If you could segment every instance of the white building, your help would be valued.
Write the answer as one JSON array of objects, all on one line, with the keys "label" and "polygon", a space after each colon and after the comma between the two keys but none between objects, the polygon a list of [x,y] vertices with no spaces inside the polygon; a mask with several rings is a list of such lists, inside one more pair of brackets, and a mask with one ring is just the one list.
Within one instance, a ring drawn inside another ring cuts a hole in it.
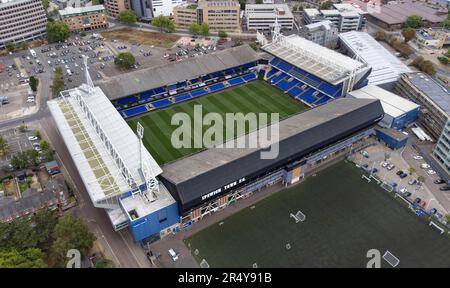
[{"label": "white building", "polygon": [[362,11],[361,9],[357,8],[350,4],[333,4],[333,9],[326,10],[310,9],[304,9],[304,18],[306,23],[308,24],[320,22],[324,20],[328,20],[332,22],[338,28],[339,32],[344,32],[362,29],[365,25],[365,16],[366,12]]},{"label": "white building", "polygon": [[45,29],[47,22],[47,17],[41,0],[0,0],[0,48],[4,47],[6,43],[10,42],[15,44],[43,37],[46,34]]},{"label": "white building", "polygon": [[330,47],[335,47],[337,43],[338,37],[338,29],[332,22],[328,20],[318,22],[309,24],[304,26],[302,30],[302,36],[307,39],[313,42],[323,46]]},{"label": "white building", "polygon": [[404,64],[395,56],[391,52],[387,50],[377,41],[367,33],[363,32],[351,31],[339,35],[340,46],[351,56],[356,57],[367,63],[373,68],[368,78],[369,84],[381,86],[384,88],[388,89],[392,88],[395,83],[400,77],[402,73],[407,73],[411,72],[410,68]]},{"label": "white building", "polygon": [[287,4],[247,4],[244,13],[248,30],[270,30],[274,25],[276,20],[282,29],[292,30],[294,25],[294,18]]},{"label": "white building", "polygon": [[131,7],[138,17],[142,19],[152,19],[152,18],[160,15],[169,16],[169,17],[173,16],[173,8],[179,5],[186,3],[186,0],[130,0]]}]

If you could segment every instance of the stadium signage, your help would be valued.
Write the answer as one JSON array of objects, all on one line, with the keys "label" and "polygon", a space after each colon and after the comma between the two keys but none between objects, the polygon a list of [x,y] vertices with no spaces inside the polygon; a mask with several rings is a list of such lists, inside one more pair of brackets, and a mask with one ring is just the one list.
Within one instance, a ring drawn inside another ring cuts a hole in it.
[{"label": "stadium signage", "polygon": [[233,187],[234,187],[239,184],[244,183],[246,180],[246,178],[244,177],[237,180],[213,191],[204,195],[201,197],[202,201],[207,199],[224,191],[226,191]]}]

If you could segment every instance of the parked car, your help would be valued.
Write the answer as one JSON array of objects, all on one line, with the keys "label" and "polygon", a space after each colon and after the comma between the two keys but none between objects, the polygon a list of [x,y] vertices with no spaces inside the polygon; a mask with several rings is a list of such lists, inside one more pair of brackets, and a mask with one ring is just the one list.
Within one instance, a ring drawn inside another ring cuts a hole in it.
[{"label": "parked car", "polygon": [[413,185],[417,183],[417,180],[413,178],[414,179],[410,179],[408,182],[409,185]]},{"label": "parked car", "polygon": [[388,164],[387,168],[389,171],[394,169],[395,167],[395,165],[393,164]]},{"label": "parked car", "polygon": [[429,212],[430,214],[435,215],[437,213],[437,209],[436,208],[432,208]]},{"label": "parked car", "polygon": [[398,176],[402,179],[407,177],[409,175],[407,173],[403,173]]},{"label": "parked car", "polygon": [[400,175],[404,173],[402,170],[400,170],[396,172],[396,175],[400,176]]},{"label": "parked car", "polygon": [[449,191],[450,190],[450,186],[446,185],[439,188],[441,191]]},{"label": "parked car", "polygon": [[418,160],[423,160],[423,157],[419,155],[417,155],[413,157],[413,159]]},{"label": "parked car", "polygon": [[426,172],[430,175],[434,175],[437,173],[433,170],[431,169]]},{"label": "parked car", "polygon": [[170,249],[168,250],[169,254],[174,262],[178,260],[178,254],[172,249]]},{"label": "parked car", "polygon": [[402,194],[404,195],[403,196],[407,198],[411,196],[413,194],[410,192],[406,192]]},{"label": "parked car", "polygon": [[424,200],[423,200],[419,203],[419,207],[420,205],[423,209],[426,205],[428,203]]},{"label": "parked car", "polygon": [[34,136],[29,136],[28,139],[30,141],[34,141],[38,140],[38,137]]},{"label": "parked car", "polygon": [[364,156],[362,157],[369,158],[369,153],[367,151],[363,150],[362,152],[361,150],[361,154]]},{"label": "parked car", "polygon": [[400,193],[404,194],[404,193],[408,192],[407,188],[405,187],[401,189],[400,188]]},{"label": "parked car", "polygon": [[418,204],[423,200],[421,198],[417,197],[414,201],[414,203]]},{"label": "parked car", "polygon": [[442,184],[446,183],[446,181],[442,179],[436,179],[434,182],[434,184]]},{"label": "parked car", "polygon": [[387,162],[383,161],[381,164],[381,166],[384,168],[388,168],[386,167],[390,164]]},{"label": "parked car", "polygon": [[372,173],[377,173],[378,171],[378,169],[377,168],[373,168],[372,171]]},{"label": "parked car", "polygon": [[426,163],[423,163],[419,166],[423,169],[429,169],[430,167],[430,165]]}]

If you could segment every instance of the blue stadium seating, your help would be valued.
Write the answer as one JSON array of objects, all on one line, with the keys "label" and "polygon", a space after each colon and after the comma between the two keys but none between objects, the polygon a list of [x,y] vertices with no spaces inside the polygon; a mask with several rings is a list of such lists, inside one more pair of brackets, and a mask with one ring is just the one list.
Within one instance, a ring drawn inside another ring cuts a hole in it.
[{"label": "blue stadium seating", "polygon": [[274,68],[273,68],[266,74],[266,78],[268,79],[275,74],[278,70]]},{"label": "blue stadium seating", "polygon": [[175,102],[181,102],[186,100],[190,98],[191,98],[189,94],[190,93],[184,93],[174,96]]},{"label": "blue stadium seating", "polygon": [[166,91],[163,87],[159,87],[159,88],[154,89],[155,94],[159,94],[165,92]]},{"label": "blue stadium seating", "polygon": [[309,104],[311,104],[317,100],[317,98],[311,95],[316,91],[314,89],[308,88],[305,92],[298,97],[299,98],[304,101],[308,103]]},{"label": "blue stadium seating", "polygon": [[239,77],[237,78],[231,79],[227,81],[230,85],[237,85],[245,82],[244,81],[241,77]]},{"label": "blue stadium seating", "polygon": [[206,75],[201,78],[203,82],[204,81],[211,79],[211,76],[210,75]]},{"label": "blue stadium seating", "polygon": [[168,88],[169,91],[174,90],[176,90],[178,88],[177,85],[178,84],[172,84],[174,85],[169,85]]},{"label": "blue stadium seating", "polygon": [[117,103],[120,105],[126,105],[137,101],[138,100],[137,97],[133,96],[126,96],[128,97],[124,97],[117,100]]},{"label": "blue stadium seating", "polygon": [[280,62],[277,66],[277,67],[286,72],[289,72],[293,67],[292,65],[284,61],[280,61]]},{"label": "blue stadium seating", "polygon": [[274,84],[278,82],[282,79],[286,77],[286,74],[282,72],[283,73],[281,73],[277,76],[276,76],[271,79],[271,83]]},{"label": "blue stadium seating", "polygon": [[153,102],[151,102],[152,106],[156,108],[161,108],[172,104],[172,103],[169,99],[165,98],[165,99],[158,100]]},{"label": "blue stadium seating", "polygon": [[315,102],[314,101],[314,105],[320,105],[325,103],[329,101],[330,100],[332,99],[328,97],[329,96],[323,95],[320,99]]},{"label": "blue stadium seating", "polygon": [[241,77],[246,81],[250,81],[256,79],[257,77],[255,73],[248,73],[250,74],[246,74]]},{"label": "blue stadium seating", "polygon": [[293,97],[296,98],[299,94],[303,92],[303,90],[302,90],[298,87],[294,87],[288,91],[288,94]]},{"label": "blue stadium seating", "polygon": [[283,80],[277,83],[276,86],[277,87],[281,90],[283,91],[287,91],[288,89],[288,84],[289,84],[287,80],[285,79],[283,79]]},{"label": "blue stadium seating", "polygon": [[131,117],[135,115],[143,113],[148,111],[148,110],[145,105],[142,106],[134,107],[126,110],[122,112],[128,117]]},{"label": "blue stadium seating", "polygon": [[192,79],[190,80],[191,84],[194,84],[198,82],[199,81],[196,77],[195,79]]},{"label": "blue stadium seating", "polygon": [[141,99],[148,99],[152,96],[154,95],[154,90],[152,89],[153,90],[149,90],[141,93],[140,96]]},{"label": "blue stadium seating", "polygon": [[278,63],[282,60],[276,57],[274,58],[270,61],[270,64],[273,66],[277,66],[278,64]]},{"label": "blue stadium seating", "polygon": [[177,88],[181,88],[185,86],[186,86],[186,81],[182,81],[184,82],[178,82],[176,85]]},{"label": "blue stadium seating", "polygon": [[219,83],[214,84],[210,86],[209,87],[210,91],[212,92],[226,88],[225,87],[225,85],[221,82]]},{"label": "blue stadium seating", "polygon": [[197,97],[208,93],[204,88],[200,88],[202,89],[199,89],[192,91],[191,92],[192,97]]},{"label": "blue stadium seating", "polygon": [[223,72],[221,71],[217,72],[215,72],[211,73],[212,78],[216,78],[220,76],[223,76]]},{"label": "blue stadium seating", "polygon": [[318,89],[321,91],[326,93],[330,95],[334,95],[342,86],[343,85],[335,86],[333,85],[323,81],[319,86]]}]

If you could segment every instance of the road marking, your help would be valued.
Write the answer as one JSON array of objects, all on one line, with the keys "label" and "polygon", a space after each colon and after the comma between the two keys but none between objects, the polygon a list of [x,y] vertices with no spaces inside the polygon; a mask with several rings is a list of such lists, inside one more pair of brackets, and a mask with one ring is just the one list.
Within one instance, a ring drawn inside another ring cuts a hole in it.
[{"label": "road marking", "polygon": [[119,233],[124,242],[130,251],[133,257],[136,261],[140,267],[145,267],[139,260],[138,258],[131,247],[129,245],[127,241],[122,234],[122,231],[118,231],[115,233]]}]

